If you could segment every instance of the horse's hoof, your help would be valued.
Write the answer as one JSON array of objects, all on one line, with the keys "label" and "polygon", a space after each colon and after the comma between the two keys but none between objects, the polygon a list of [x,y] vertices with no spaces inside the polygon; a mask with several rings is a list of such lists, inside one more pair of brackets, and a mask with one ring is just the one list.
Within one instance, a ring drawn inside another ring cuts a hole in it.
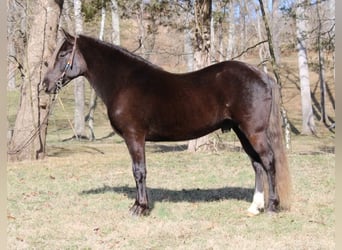
[{"label": "horse's hoof", "polygon": [[247,212],[247,216],[250,217],[258,216],[260,213],[261,212],[257,213],[252,213],[248,211]]},{"label": "horse's hoof", "polygon": [[264,209],[258,208],[254,207],[256,206],[252,206],[250,207],[249,207],[247,211],[247,215],[250,217],[253,217],[259,215],[262,211],[263,213]]},{"label": "horse's hoof", "polygon": [[134,216],[145,216],[149,215],[149,210],[148,206],[136,204],[134,204],[129,211],[130,211],[131,215]]},{"label": "horse's hoof", "polygon": [[267,215],[271,217],[275,216],[276,214],[277,216],[277,211],[271,210],[267,210]]},{"label": "horse's hoof", "polygon": [[273,216],[277,214],[278,210],[278,209],[277,205],[269,205],[267,209],[267,213],[269,216]]}]

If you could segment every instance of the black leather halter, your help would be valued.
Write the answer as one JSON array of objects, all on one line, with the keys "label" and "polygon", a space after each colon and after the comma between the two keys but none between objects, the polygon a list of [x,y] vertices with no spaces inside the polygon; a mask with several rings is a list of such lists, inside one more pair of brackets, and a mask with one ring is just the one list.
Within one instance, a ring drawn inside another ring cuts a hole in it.
[{"label": "black leather halter", "polygon": [[56,90],[57,92],[68,82],[63,82],[65,74],[66,74],[67,70],[71,69],[73,64],[74,57],[76,48],[77,37],[75,35],[75,39],[73,47],[72,52],[67,62],[61,75],[56,82]]}]

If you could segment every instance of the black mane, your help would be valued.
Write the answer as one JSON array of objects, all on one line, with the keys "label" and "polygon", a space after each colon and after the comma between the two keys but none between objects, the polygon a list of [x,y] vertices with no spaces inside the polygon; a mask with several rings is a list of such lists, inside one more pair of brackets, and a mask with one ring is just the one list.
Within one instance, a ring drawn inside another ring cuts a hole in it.
[{"label": "black mane", "polygon": [[80,37],[90,40],[91,40],[96,43],[101,47],[105,47],[115,51],[125,56],[126,57],[133,59],[132,60],[141,62],[144,64],[146,64],[152,67],[160,70],[164,70],[163,68],[157,65],[152,63],[141,56],[133,53],[134,52],[131,52],[125,48],[105,41],[88,36],[84,35],[80,35]]}]

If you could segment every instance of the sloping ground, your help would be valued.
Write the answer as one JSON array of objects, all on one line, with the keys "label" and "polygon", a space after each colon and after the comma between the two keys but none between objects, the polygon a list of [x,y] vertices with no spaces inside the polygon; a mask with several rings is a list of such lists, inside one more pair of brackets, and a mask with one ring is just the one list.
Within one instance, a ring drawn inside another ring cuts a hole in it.
[{"label": "sloping ground", "polygon": [[177,249],[335,249],[334,237],[335,231],[335,154],[327,152],[319,152],[314,147],[304,153],[289,153],[289,160],[293,183],[293,202],[291,210],[274,215],[262,214],[256,217],[248,217],[246,211],[252,200],[254,181],[254,174],[247,156],[242,152],[234,152],[223,150],[198,154],[191,154],[181,149],[183,144],[149,143],[147,149],[148,176],[147,181],[149,194],[152,204],[152,211],[148,217],[136,218],[130,216],[128,210],[135,198],[135,188],[129,156],[124,144],[120,138],[115,136],[94,143],[86,142],[50,142],[49,150],[50,156],[45,160],[34,162],[8,163],[8,249]]}]

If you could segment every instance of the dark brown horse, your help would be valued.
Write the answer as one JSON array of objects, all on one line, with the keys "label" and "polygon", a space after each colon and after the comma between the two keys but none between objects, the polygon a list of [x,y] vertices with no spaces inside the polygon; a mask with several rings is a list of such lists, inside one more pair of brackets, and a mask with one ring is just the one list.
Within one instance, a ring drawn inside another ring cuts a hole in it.
[{"label": "dark brown horse", "polygon": [[[194,139],[219,129],[226,131],[232,129],[237,135],[244,149],[250,158],[255,172],[255,191],[252,203],[248,210],[252,214],[257,214],[265,208],[263,179],[268,179],[268,193],[267,210],[273,212],[281,208],[289,208],[290,179],[282,136],[279,107],[279,88],[273,79],[255,67],[242,62],[234,61],[222,62],[191,73],[181,74],[170,73],[158,67],[120,47],[89,37],[81,35],[74,37],[63,31],[65,39],[56,50],[50,64],[43,83],[48,93],[55,93],[70,81],[79,76],[85,76],[106,105],[110,122],[113,128],[124,140],[130,153],[137,192],[136,199],[131,211],[135,215],[147,214],[149,207],[146,184],[145,141],[173,141]],[[262,178],[264,172],[267,178]]]}]

